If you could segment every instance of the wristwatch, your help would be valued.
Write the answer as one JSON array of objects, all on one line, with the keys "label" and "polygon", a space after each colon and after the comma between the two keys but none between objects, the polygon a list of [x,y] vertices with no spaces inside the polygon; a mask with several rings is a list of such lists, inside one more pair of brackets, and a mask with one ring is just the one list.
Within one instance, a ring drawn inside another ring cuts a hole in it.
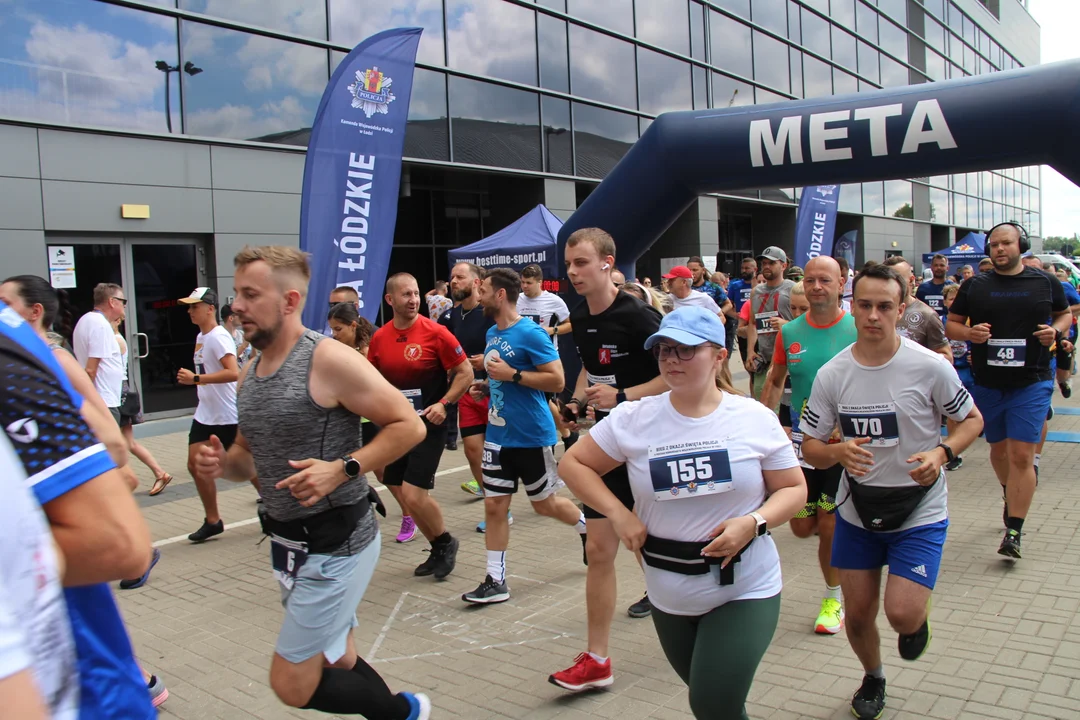
[{"label": "wristwatch", "polygon": [[512,383],[516,384],[520,383],[522,379],[522,374],[520,370],[516,370],[512,378]]},{"label": "wristwatch", "polygon": [[950,446],[944,443],[939,443],[936,447],[942,448],[945,452],[947,457],[947,462],[955,462],[956,457],[953,451]]},{"label": "wristwatch", "polygon": [[619,390],[616,395],[616,405],[620,404],[627,401],[628,399],[625,391]]},{"label": "wristwatch", "polygon": [[344,455],[341,459],[343,460],[345,473],[350,480],[355,479],[361,474],[361,466],[359,462],[350,455]]},{"label": "wristwatch", "polygon": [[767,533],[767,524],[765,518],[758,512],[755,511],[748,514],[757,522],[757,527],[756,536],[761,537]]},{"label": "wristwatch", "polygon": [[200,382],[200,375],[194,375],[193,378],[193,384],[198,385]]}]

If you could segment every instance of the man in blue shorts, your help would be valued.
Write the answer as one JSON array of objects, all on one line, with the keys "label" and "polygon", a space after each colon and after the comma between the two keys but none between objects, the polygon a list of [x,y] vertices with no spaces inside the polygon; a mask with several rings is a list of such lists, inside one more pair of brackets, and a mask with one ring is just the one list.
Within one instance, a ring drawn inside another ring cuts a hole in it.
[{"label": "man in blue shorts", "polygon": [[990,460],[1003,491],[1006,509],[1006,530],[998,553],[1018,560],[1021,556],[1021,532],[1036,489],[1035,454],[1048,413],[1053,389],[1052,346],[1063,341],[1073,321],[1061,282],[1052,275],[1023,265],[1020,256],[1030,248],[1025,230],[1015,223],[1002,223],[987,233],[987,247],[993,266],[992,272],[978,274],[962,284],[948,314],[946,333],[950,339],[970,342],[975,401],[985,418],[985,437],[991,447]]},{"label": "man in blue shorts", "polygon": [[[840,463],[844,469],[837,498],[832,565],[840,570],[849,642],[865,670],[863,682],[851,701],[854,716],[867,720],[879,718],[885,706],[885,681],[876,618],[881,600],[881,568],[890,568],[883,602],[889,623],[898,634],[899,656],[912,662],[922,656],[930,642],[929,603],[940,566],[948,524],[946,477],[942,466],[968,447],[983,429],[981,416],[948,360],[895,333],[907,295],[906,282],[889,266],[875,265],[865,269],[854,281],[852,310],[858,339],[818,370],[801,422],[804,460],[821,470]],[[942,414],[958,423],[943,443],[939,431]],[[837,425],[844,442],[827,444]],[[922,379],[916,387],[910,379]]]}]

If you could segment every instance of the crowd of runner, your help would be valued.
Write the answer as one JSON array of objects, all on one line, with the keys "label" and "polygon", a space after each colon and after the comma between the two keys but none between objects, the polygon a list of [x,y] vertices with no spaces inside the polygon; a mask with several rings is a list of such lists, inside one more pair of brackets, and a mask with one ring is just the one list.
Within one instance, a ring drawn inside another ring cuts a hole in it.
[{"label": "crowd of runner", "polygon": [[[461,487],[482,500],[487,572],[462,603],[487,606],[512,600],[508,571],[513,496],[522,488],[534,511],[580,536],[585,574],[586,642],[570,666],[550,673],[550,682],[572,693],[614,684],[609,644],[617,597],[615,561],[620,545],[636,555],[646,593],[627,610],[632,617],[651,617],[665,656],[689,689],[689,708],[698,719],[746,718],[745,701],[780,617],[781,566],[771,533],[788,522],[795,537],[815,540],[824,589],[811,629],[821,635],[845,634],[865,673],[850,705],[856,718],[880,718],[888,696],[876,615],[883,606],[902,660],[917,661],[932,642],[929,611],[948,530],[946,471],[960,471],[963,453],[983,435],[1004,497],[1001,555],[1019,561],[1024,524],[1033,500],[1054,385],[1068,398],[1079,296],[1066,278],[1043,270],[1022,227],[1008,222],[988,231],[986,264],[950,281],[947,258],[934,257],[931,278],[920,284],[904,257],[868,264],[852,274],[843,262],[818,256],[799,269],[778,246],[742,261],[737,279],[709,272],[697,256],[665,273],[660,289],[617,272],[615,240],[600,228],[578,229],[565,244],[566,276],[581,301],[574,309],[546,290],[537,265],[518,272],[458,263],[445,283],[423,296],[415,276],[401,272],[385,281],[390,318],[378,329],[360,315],[355,290],[342,286],[331,293],[323,328],[302,325],[311,271],[304,253],[287,247],[247,247],[235,257],[235,302],[222,308],[212,288],[198,288],[181,300],[198,330],[192,367],[178,370],[177,383],[196,386],[199,400],[189,434],[188,465],[206,516],[189,539],[198,544],[225,531],[214,486],[218,477],[253,484],[285,615],[270,663],[270,686],[291,707],[391,720],[428,719],[432,701],[416,689],[395,692],[357,652],[352,636],[358,606],[376,570],[382,544],[376,514],[388,515],[366,473],[388,488],[401,514],[397,543],[427,540],[412,575],[444,580],[455,571],[460,546],[432,493],[443,452],[461,442],[473,477]],[[95,307],[68,333],[57,293],[41,278],[17,275],[0,285],[0,350],[5,366],[0,451],[6,497],[0,533],[14,561],[0,568],[0,704],[20,718],[151,718],[168,695],[162,681],[139,666],[107,582],[128,590],[144,585],[160,556],[132,496],[131,454],[151,467],[156,495],[173,480],[130,433],[140,413],[125,383],[126,348],[116,330],[127,304],[122,287],[103,283],[95,289]],[[565,377],[558,338],[570,335],[582,367],[577,377]],[[744,393],[733,386],[728,363],[736,345],[751,380]]]}]

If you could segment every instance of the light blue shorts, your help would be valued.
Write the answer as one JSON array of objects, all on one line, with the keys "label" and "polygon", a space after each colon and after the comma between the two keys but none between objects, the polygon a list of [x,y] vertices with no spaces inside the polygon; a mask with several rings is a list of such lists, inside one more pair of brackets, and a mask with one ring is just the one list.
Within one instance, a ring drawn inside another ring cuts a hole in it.
[{"label": "light blue shorts", "polygon": [[322,653],[330,664],[336,662],[345,654],[347,638],[353,627],[357,626],[356,612],[372,577],[380,555],[381,535],[377,532],[372,542],[360,553],[350,556],[310,555],[298,573],[292,589],[281,588],[285,615],[275,651],[290,663],[299,663]]}]

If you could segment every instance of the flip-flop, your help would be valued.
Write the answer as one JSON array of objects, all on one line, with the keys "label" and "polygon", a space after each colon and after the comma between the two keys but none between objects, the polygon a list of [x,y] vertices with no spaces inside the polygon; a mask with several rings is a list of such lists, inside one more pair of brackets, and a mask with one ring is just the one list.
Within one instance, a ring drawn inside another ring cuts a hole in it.
[{"label": "flip-flop", "polygon": [[172,475],[168,473],[164,473],[161,477],[155,479],[154,485],[149,492],[149,496],[155,496],[161,493],[173,479]]}]

